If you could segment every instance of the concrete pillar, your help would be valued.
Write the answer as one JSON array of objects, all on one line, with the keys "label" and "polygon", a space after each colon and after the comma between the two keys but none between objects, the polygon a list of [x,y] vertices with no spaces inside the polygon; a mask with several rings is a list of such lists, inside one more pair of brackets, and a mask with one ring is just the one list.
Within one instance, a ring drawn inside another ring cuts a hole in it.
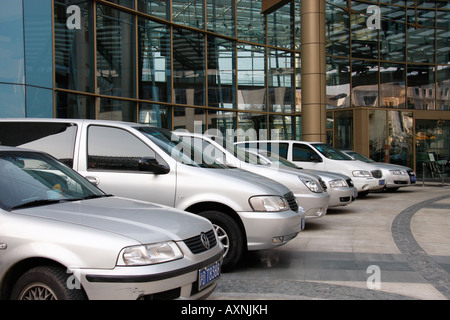
[{"label": "concrete pillar", "polygon": [[326,127],[326,56],[325,52],[326,48],[326,15],[325,0],[301,0],[301,54],[302,62],[301,66],[302,118],[302,140],[307,141],[318,141],[327,142]]}]

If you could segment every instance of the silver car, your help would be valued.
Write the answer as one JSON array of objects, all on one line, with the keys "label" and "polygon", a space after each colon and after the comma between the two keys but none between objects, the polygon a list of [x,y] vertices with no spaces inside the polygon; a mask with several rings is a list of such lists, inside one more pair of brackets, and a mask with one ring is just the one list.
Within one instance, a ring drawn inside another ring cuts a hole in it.
[{"label": "silver car", "polygon": [[416,174],[413,169],[409,168],[409,167],[393,164],[378,162],[376,162],[368,157],[354,151],[346,150],[342,151],[354,159],[369,163],[378,167],[382,172],[385,179],[385,189],[389,191],[393,191],[397,190],[401,187],[405,187],[413,185],[416,183]]},{"label": "silver car", "polygon": [[264,150],[258,150],[257,153],[265,158],[267,162],[276,167],[283,167],[287,170],[291,170],[295,172],[299,170],[306,173],[310,172],[319,176],[325,184],[326,190],[330,196],[329,208],[330,207],[344,206],[352,202],[358,197],[358,192],[354,185],[352,180],[350,177],[336,173],[324,171],[304,169],[278,155]]},{"label": "silver car", "polygon": [[[292,191],[298,203],[304,210],[306,219],[316,218],[325,216],[328,208],[330,197],[328,193],[323,189],[320,177],[312,173],[301,172],[297,171],[294,172],[288,169],[271,167],[267,162],[260,162],[255,154],[253,158],[245,149],[237,147],[232,144],[224,147],[226,143],[223,141],[218,142],[219,137],[213,137],[196,133],[182,132],[174,132],[179,136],[183,138],[185,142],[195,147],[201,147],[204,154],[208,157],[213,159],[217,162],[233,167],[242,169],[276,181],[283,184]],[[231,153],[228,149],[231,149]]]},{"label": "silver car", "polygon": [[107,195],[72,170],[44,153],[0,146],[0,299],[46,300],[63,299],[172,299],[180,298],[194,299],[207,297],[214,289],[220,276],[223,250],[212,225],[207,219],[182,211],[160,205]]}]

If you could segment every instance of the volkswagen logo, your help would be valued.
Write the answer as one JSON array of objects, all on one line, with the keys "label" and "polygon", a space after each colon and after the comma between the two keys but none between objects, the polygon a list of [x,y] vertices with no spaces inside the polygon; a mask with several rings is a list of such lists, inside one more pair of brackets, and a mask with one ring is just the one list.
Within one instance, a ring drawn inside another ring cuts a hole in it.
[{"label": "volkswagen logo", "polygon": [[200,237],[203,245],[208,251],[211,247],[210,242],[206,234],[205,233],[201,233]]}]

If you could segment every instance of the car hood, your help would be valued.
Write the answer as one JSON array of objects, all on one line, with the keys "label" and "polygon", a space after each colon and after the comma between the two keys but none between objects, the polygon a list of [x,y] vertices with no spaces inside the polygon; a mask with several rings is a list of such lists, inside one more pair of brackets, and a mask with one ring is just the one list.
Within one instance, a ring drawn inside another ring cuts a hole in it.
[{"label": "car hood", "polygon": [[146,244],[170,240],[183,240],[211,230],[212,226],[208,220],[183,211],[156,204],[117,197],[104,197],[102,198],[60,203],[49,205],[18,210],[14,213],[63,222],[113,233],[136,240],[141,243]]},{"label": "car hood", "polygon": [[408,167],[400,165],[385,163],[378,162],[374,163],[370,163],[380,168],[391,170],[396,170],[412,171],[412,169]]}]

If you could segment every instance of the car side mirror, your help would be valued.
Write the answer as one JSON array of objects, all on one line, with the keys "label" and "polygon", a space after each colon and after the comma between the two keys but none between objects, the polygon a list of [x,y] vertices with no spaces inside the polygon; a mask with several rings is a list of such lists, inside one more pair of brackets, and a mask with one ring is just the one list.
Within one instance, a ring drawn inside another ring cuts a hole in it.
[{"label": "car side mirror", "polygon": [[150,157],[144,157],[139,160],[139,162],[138,167],[140,171],[150,172],[156,174],[166,174],[170,172],[170,167],[166,164],[161,164],[156,158]]},{"label": "car side mirror", "polygon": [[323,162],[323,161],[319,155],[315,153],[310,156],[310,160],[313,162]]}]

